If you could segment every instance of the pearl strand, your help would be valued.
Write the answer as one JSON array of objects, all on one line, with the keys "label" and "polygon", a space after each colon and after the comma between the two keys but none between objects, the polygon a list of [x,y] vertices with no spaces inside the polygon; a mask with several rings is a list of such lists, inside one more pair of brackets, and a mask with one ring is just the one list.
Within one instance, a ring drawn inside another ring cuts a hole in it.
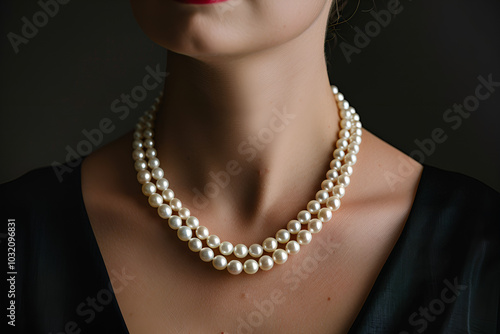
[{"label": "pearl strand", "polygon": [[[339,138],[336,143],[329,169],[314,200],[309,201],[305,210],[301,210],[295,219],[290,220],[284,229],[280,229],[273,237],[268,237],[260,244],[253,244],[248,247],[243,244],[234,245],[227,241],[221,241],[217,235],[210,234],[208,228],[202,225],[181,202],[170,188],[154,147],[154,121],[163,93],[155,101],[155,105],[140,118],[133,135],[132,154],[138,182],[142,185],[142,192],[146,196],[151,207],[156,208],[159,216],[167,221],[170,228],[176,231],[179,239],[188,243],[188,247],[191,251],[199,253],[200,259],[205,262],[212,262],[213,267],[218,270],[226,270],[231,274],[236,275],[241,273],[254,274],[260,270],[267,271],[273,268],[275,264],[284,264],[290,255],[297,254],[303,246],[308,245],[312,240],[313,234],[321,232],[324,223],[331,221],[334,212],[340,208],[341,200],[350,181],[360,148],[362,131],[360,117],[345,99],[336,86],[330,86],[339,106],[340,124]],[[227,256],[237,257],[229,262]],[[243,263],[239,259],[246,259]]]}]

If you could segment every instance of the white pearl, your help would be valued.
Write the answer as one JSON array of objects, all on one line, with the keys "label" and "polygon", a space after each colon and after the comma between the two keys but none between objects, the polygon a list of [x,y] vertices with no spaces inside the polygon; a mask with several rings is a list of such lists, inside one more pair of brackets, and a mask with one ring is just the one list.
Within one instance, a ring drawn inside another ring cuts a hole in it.
[{"label": "white pearl", "polygon": [[145,160],[140,159],[135,161],[134,166],[135,170],[138,172],[147,168],[147,162],[146,164]]},{"label": "white pearl", "polygon": [[157,208],[161,205],[163,204],[163,200],[162,196],[156,193],[149,196],[148,201],[151,207]]},{"label": "white pearl", "polygon": [[326,178],[331,180],[335,180],[338,176],[339,174],[337,170],[335,169],[330,169],[326,174]]},{"label": "white pearl", "polygon": [[354,112],[353,113],[353,117],[355,121],[360,121],[360,118],[358,114]]},{"label": "white pearl", "polygon": [[273,253],[273,259],[275,263],[279,264],[283,264],[286,262],[288,258],[288,254],[285,250],[281,249],[276,249]]},{"label": "white pearl", "polygon": [[143,142],[140,140],[134,140],[132,144],[133,149],[136,149],[143,148]]},{"label": "white pearl", "polygon": [[169,202],[170,201],[174,198],[174,193],[172,189],[165,189],[162,193],[162,197],[163,197],[165,201]]},{"label": "white pearl", "polygon": [[158,167],[152,170],[152,177],[157,180],[163,178],[164,174],[164,172],[162,168]]},{"label": "white pearl", "polygon": [[321,190],[316,193],[316,200],[320,203],[325,203],[329,196],[329,195],[328,191],[324,190]]},{"label": "white pearl", "polygon": [[144,145],[144,147],[149,148],[153,148],[154,146],[154,140],[150,138],[146,138],[143,143]]},{"label": "white pearl", "polygon": [[215,269],[219,270],[223,270],[226,269],[227,265],[227,260],[224,256],[220,255],[216,255],[212,262],[212,263]]},{"label": "white pearl", "polygon": [[148,165],[151,169],[153,169],[159,167],[160,163],[159,159],[155,157],[154,157],[150,159],[149,158]]},{"label": "white pearl", "polygon": [[331,191],[331,190],[334,186],[335,185],[332,180],[328,179],[326,180],[325,180],[321,183],[321,187],[322,189],[327,191]]},{"label": "white pearl", "polygon": [[318,201],[314,200],[311,200],[307,205],[307,209],[311,214],[315,214],[320,210],[321,206],[321,205]]},{"label": "white pearl", "polygon": [[340,173],[350,176],[353,174],[353,167],[350,165],[345,165],[343,166],[342,166],[340,171],[342,172]]},{"label": "white pearl", "polygon": [[186,225],[192,229],[197,229],[199,226],[199,221],[196,217],[192,216],[189,216],[186,220]]},{"label": "white pearl", "polygon": [[164,178],[160,178],[160,179],[156,181],[156,186],[158,190],[162,191],[167,189],[169,185],[169,184],[168,180]]},{"label": "white pearl", "polygon": [[237,275],[241,273],[243,269],[243,266],[240,261],[236,260],[231,260],[227,265],[227,269],[230,274]]},{"label": "white pearl", "polygon": [[351,121],[347,119],[342,119],[340,122],[340,124],[341,128],[349,130],[350,128],[351,130],[352,125],[353,125]]},{"label": "white pearl", "polygon": [[311,213],[309,211],[305,210],[301,210],[298,214],[297,216],[297,220],[301,223],[304,224],[308,222],[311,218]]},{"label": "white pearl", "polygon": [[186,220],[190,215],[190,210],[187,208],[184,207],[178,210],[178,212],[179,216],[184,220]]},{"label": "white pearl", "polygon": [[301,245],[305,245],[310,243],[312,239],[312,235],[310,231],[306,230],[301,230],[297,236],[297,242]]},{"label": "white pearl", "polygon": [[320,210],[318,214],[318,218],[323,222],[327,222],[330,221],[333,215],[331,210],[328,208],[324,208]]},{"label": "white pearl", "polygon": [[352,136],[353,135],[361,136],[363,132],[362,129],[358,128],[354,128],[356,129],[352,129],[350,132]]},{"label": "white pearl", "polygon": [[274,264],[274,260],[269,256],[267,255],[263,255],[259,260],[259,266],[261,270],[267,271],[273,268]]},{"label": "white pearl", "polygon": [[350,134],[349,130],[343,129],[339,131],[339,137],[342,138],[349,138],[351,134]]},{"label": "white pearl", "polygon": [[339,149],[346,150],[349,144],[348,140],[345,138],[341,138],[337,140],[336,145],[337,148]]},{"label": "white pearl", "polygon": [[280,229],[276,234],[275,236],[276,240],[280,243],[287,243],[290,239],[290,233],[288,230],[284,229]]},{"label": "white pearl", "polygon": [[246,261],[245,262],[243,266],[244,270],[247,274],[254,274],[258,271],[259,267],[259,265],[256,260],[250,259]]},{"label": "white pearl", "polygon": [[218,248],[220,245],[220,238],[216,235],[210,235],[207,239],[207,245],[211,248]]},{"label": "white pearl", "polygon": [[145,154],[143,150],[141,149],[135,149],[132,154],[133,159],[136,160],[144,160],[145,156]]},{"label": "white pearl", "polygon": [[339,92],[338,87],[337,87],[334,85],[331,86],[331,87],[333,94],[338,94]]},{"label": "white pearl", "polygon": [[142,130],[144,129],[144,125],[140,122],[136,124],[136,130]]},{"label": "white pearl", "polygon": [[243,244],[238,244],[234,247],[233,251],[234,255],[239,258],[243,258],[247,256],[248,254],[248,248]]},{"label": "white pearl", "polygon": [[142,139],[142,131],[135,131],[133,135],[133,136],[135,140],[138,140]]},{"label": "white pearl", "polygon": [[361,130],[362,126],[362,123],[359,121],[355,121],[353,125],[355,128],[360,128]]},{"label": "white pearl", "polygon": [[156,149],[152,148],[148,148],[145,153],[147,158],[150,159],[151,159],[157,156],[157,152]]},{"label": "white pearl", "polygon": [[154,133],[152,129],[150,128],[148,128],[143,131],[143,136],[146,138],[152,138],[154,135]]},{"label": "white pearl", "polygon": [[343,94],[339,92],[336,96],[338,101],[342,101],[344,100],[344,96]]},{"label": "white pearl", "polygon": [[203,245],[200,239],[196,238],[191,238],[188,243],[188,246],[191,251],[195,252],[199,252],[203,247]]},{"label": "white pearl", "polygon": [[350,143],[348,146],[347,151],[348,149],[348,153],[358,154],[360,150],[360,146],[356,143]]},{"label": "white pearl", "polygon": [[149,171],[145,170],[140,170],[137,174],[137,179],[139,183],[143,184],[150,181],[151,179],[151,175]]},{"label": "white pearl", "polygon": [[336,159],[342,160],[344,158],[345,154],[344,150],[340,149],[335,149],[333,153],[333,157]]},{"label": "white pearl", "polygon": [[182,220],[179,216],[173,215],[175,216],[171,216],[168,221],[168,225],[173,229],[175,230],[179,229],[182,225]]},{"label": "white pearl", "polygon": [[158,207],[158,214],[161,218],[165,219],[169,218],[172,214],[172,210],[170,206],[167,204],[163,204]]},{"label": "white pearl", "polygon": [[285,248],[286,248],[286,251],[290,254],[295,254],[299,252],[300,250],[300,245],[297,241],[293,240],[289,242],[288,242]]},{"label": "white pearl", "polygon": [[196,230],[196,235],[200,240],[204,240],[208,238],[209,234],[209,231],[207,227],[203,226],[199,226]]},{"label": "white pearl", "polygon": [[287,230],[292,234],[297,234],[301,229],[301,224],[299,221],[295,220],[292,220],[288,222],[287,226]]},{"label": "white pearl", "polygon": [[352,166],[353,165],[357,162],[357,157],[356,155],[352,153],[348,153],[345,158],[345,163]]},{"label": "white pearl", "polygon": [[173,210],[178,211],[182,208],[182,203],[179,199],[175,198],[174,198],[170,200],[170,206],[171,206]]},{"label": "white pearl", "polygon": [[343,101],[339,103],[339,108],[343,109],[344,110],[348,109],[349,108],[349,104],[348,101],[344,100]]},{"label": "white pearl", "polygon": [[355,135],[351,135],[353,136],[349,137],[349,142],[351,143],[355,143],[359,145],[360,145],[362,141],[361,136]]},{"label": "white pearl", "polygon": [[340,160],[338,159],[333,159],[330,163],[330,168],[332,169],[339,170],[341,168],[342,164]]},{"label": "white pearl", "polygon": [[252,257],[257,258],[261,256],[262,256],[263,252],[263,248],[261,245],[257,244],[252,244],[249,248],[249,253]]},{"label": "white pearl", "polygon": [[327,200],[326,205],[328,208],[334,211],[338,210],[340,207],[341,203],[340,199],[336,196],[332,196]]},{"label": "white pearl", "polygon": [[263,246],[263,249],[267,252],[272,252],[277,249],[278,245],[278,243],[276,239],[271,237],[269,237],[265,239],[262,246]]},{"label": "white pearl", "polygon": [[320,219],[313,219],[309,222],[308,226],[308,230],[312,233],[319,233],[321,230],[323,225]]},{"label": "white pearl", "polygon": [[332,190],[333,195],[338,196],[336,197],[342,198],[345,194],[345,187],[344,187],[341,185],[336,185]]},{"label": "white pearl", "polygon": [[145,196],[149,196],[155,193],[156,193],[156,187],[153,183],[149,182],[145,182],[142,187],[142,191]]},{"label": "white pearl", "polygon": [[232,244],[233,243],[227,242],[229,241],[225,241],[221,243],[219,247],[219,252],[220,250],[221,254],[228,256],[232,254],[234,248]]},{"label": "white pearl", "polygon": [[178,238],[183,241],[188,241],[192,236],[192,231],[189,227],[185,226],[180,226],[178,230],[177,231]]},{"label": "white pearl", "polygon": [[352,117],[352,112],[349,110],[341,110],[340,113],[340,117],[344,119],[351,119]]},{"label": "white pearl", "polygon": [[343,174],[338,177],[337,182],[338,184],[343,186],[346,187],[350,184],[350,177],[348,175],[344,174]]},{"label": "white pearl", "polygon": [[207,247],[205,247],[201,249],[199,255],[202,261],[207,262],[209,262],[213,260],[214,258],[214,253],[212,249]]}]

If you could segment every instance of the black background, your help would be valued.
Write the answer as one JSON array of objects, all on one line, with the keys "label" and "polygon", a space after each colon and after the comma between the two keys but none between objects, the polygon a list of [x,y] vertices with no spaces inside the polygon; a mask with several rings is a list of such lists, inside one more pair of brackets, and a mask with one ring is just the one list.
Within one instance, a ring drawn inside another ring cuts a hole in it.
[{"label": "black background", "polygon": [[[400,13],[392,17],[389,24],[371,32],[370,42],[347,59],[340,46],[342,42],[355,47],[356,27],[364,31],[368,23],[375,20],[373,13],[387,9],[388,1],[362,1],[353,18],[337,27],[339,39],[329,43],[326,52],[329,57],[331,82],[337,85],[360,114],[365,128],[410,155],[418,147],[415,141],[429,139],[434,128],[442,128],[448,139],[436,145],[433,153],[425,155],[424,163],[470,175],[500,191],[500,138],[499,131],[500,87],[454,130],[443,119],[444,111],[475,93],[479,75],[500,82],[500,2],[495,0],[466,1],[462,0],[400,0]],[[165,65],[166,51],[149,40],[135,22],[128,1],[95,1],[71,0],[58,10],[28,43],[20,45],[16,54],[7,36],[10,32],[20,35],[24,16],[33,23],[33,15],[41,9],[39,3],[4,0],[0,4],[2,39],[0,114],[1,146],[0,183],[13,179],[34,168],[65,160],[67,146],[75,148],[84,138],[81,130],[97,128],[104,116],[112,120],[117,129],[104,137],[103,144],[120,136],[132,128],[140,114],[150,106],[159,89],[151,93],[124,121],[111,111],[111,102],[143,82],[147,66]],[[343,13],[347,17],[353,13],[356,2],[352,0]]]}]

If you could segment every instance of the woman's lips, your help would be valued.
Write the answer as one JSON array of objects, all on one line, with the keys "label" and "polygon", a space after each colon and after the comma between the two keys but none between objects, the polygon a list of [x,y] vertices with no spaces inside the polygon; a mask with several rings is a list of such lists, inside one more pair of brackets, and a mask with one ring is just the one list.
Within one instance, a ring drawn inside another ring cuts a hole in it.
[{"label": "woman's lips", "polygon": [[227,1],[229,0],[174,0],[174,1],[187,4],[211,4],[223,2]]}]

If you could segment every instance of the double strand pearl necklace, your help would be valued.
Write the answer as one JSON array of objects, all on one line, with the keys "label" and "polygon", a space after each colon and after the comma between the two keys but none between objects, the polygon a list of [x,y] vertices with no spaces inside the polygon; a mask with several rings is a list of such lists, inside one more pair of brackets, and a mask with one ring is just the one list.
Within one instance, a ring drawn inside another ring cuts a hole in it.
[{"label": "double strand pearl necklace", "polygon": [[[182,205],[181,201],[174,196],[174,191],[169,188],[169,181],[165,178],[154,145],[154,119],[163,94],[155,100],[155,105],[141,117],[134,132],[133,151],[134,166],[137,172],[137,179],[142,186],[142,192],[146,196],[151,207],[156,208],[159,216],[167,221],[170,228],[176,231],[179,239],[188,243],[189,250],[198,253],[203,262],[211,262],[216,270],[226,270],[231,274],[236,275],[241,273],[254,274],[259,270],[267,271],[273,268],[275,264],[284,264],[290,255],[299,253],[301,247],[310,243],[314,234],[321,231],[323,224],[331,220],[333,211],[338,210],[350,180],[361,142],[362,128],[359,116],[344,98],[335,85],[331,87],[339,108],[341,130],[333,152],[333,159],[319,190],[316,194],[315,199],[308,202],[306,209],[299,212],[296,218],[289,221],[285,228],[279,230],[274,237],[268,237],[260,244],[253,244],[248,247],[243,244],[234,245],[227,241],[223,241],[216,235],[210,234],[208,228],[201,225],[198,219],[190,214],[190,210]],[[232,255],[238,259],[229,260],[225,257]]]}]

